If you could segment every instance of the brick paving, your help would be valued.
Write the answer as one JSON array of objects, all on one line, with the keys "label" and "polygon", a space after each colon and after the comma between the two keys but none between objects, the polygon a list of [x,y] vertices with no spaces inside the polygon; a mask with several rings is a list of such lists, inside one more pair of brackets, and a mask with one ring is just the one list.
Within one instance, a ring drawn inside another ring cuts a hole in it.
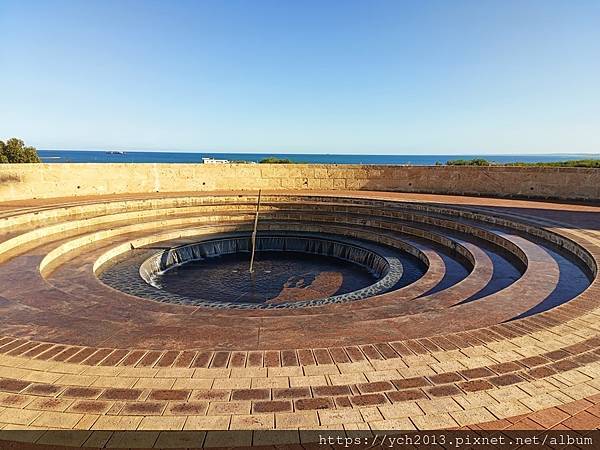
[{"label": "brick paving", "polygon": [[[355,303],[285,311],[241,311],[167,305],[131,296],[106,287],[93,274],[97,260],[116,256],[119,249],[133,242],[144,245],[247,226],[253,196],[223,194],[199,197],[178,195],[111,197],[19,204],[14,213],[4,204],[0,244],[0,430],[35,429],[30,438],[43,443],[46,429],[84,429],[92,433],[76,446],[93,443],[101,430],[152,430],[293,429],[299,439],[305,429],[333,428],[356,429],[597,429],[600,425],[600,343],[597,301],[600,288],[596,269],[600,254],[600,208],[592,205],[573,205],[527,201],[367,192],[315,193],[308,195],[267,193],[263,227],[344,233],[350,236],[369,235],[378,242],[410,249],[430,263],[426,274],[411,286]],[[428,293],[444,276],[444,264],[425,241],[451,246],[457,243],[440,239],[445,230],[459,230],[499,246],[526,261],[526,268],[517,282],[474,302],[461,303],[489,281],[493,265],[475,245],[465,245],[463,251],[473,266],[469,276],[461,282],[434,293]],[[589,288],[574,299],[548,311],[508,322],[545,298],[557,284],[561,269],[536,243],[537,238],[558,242],[593,273]],[[498,225],[510,231],[496,235]],[[125,437],[110,434],[114,442]]]}]

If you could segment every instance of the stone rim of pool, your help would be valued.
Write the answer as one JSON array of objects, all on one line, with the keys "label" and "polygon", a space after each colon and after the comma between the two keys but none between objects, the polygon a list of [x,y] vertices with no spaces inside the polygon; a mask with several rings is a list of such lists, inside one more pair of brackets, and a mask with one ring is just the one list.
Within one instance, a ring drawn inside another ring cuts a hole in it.
[{"label": "stone rim of pool", "polygon": [[[165,291],[156,282],[157,276],[182,265],[191,263],[206,258],[218,264],[218,256],[250,252],[250,237],[248,233],[241,232],[207,236],[192,243],[167,248],[154,253],[139,265],[139,276],[153,289],[138,289],[138,296],[163,302],[218,308],[269,309],[310,307],[365,299],[390,290],[399,282],[403,274],[403,265],[393,250],[370,242],[340,236],[298,232],[280,233],[264,233],[257,236],[257,253],[268,252],[294,252],[317,257],[331,257],[350,264],[364,268],[375,276],[374,282],[361,288],[340,294],[304,301],[293,301],[277,303],[261,303],[215,300]],[[120,286],[112,284],[113,288]]]}]

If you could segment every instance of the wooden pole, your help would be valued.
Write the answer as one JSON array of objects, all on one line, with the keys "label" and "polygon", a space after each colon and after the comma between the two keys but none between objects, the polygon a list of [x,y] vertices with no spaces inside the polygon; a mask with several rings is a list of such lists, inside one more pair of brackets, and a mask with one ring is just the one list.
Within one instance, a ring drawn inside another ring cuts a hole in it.
[{"label": "wooden pole", "polygon": [[261,198],[261,191],[259,188],[258,197],[254,225],[253,231],[251,236],[252,250],[249,271],[251,273],[253,273],[253,264],[255,256],[256,237],[259,211]]}]

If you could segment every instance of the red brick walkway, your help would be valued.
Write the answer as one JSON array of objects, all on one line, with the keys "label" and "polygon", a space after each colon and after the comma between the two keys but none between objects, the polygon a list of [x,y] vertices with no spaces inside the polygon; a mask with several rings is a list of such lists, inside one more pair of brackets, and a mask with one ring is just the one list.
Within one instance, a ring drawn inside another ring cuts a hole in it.
[{"label": "red brick walkway", "polygon": [[[93,269],[99,259],[116,256],[122,249],[220,231],[247,229],[251,222],[254,197],[246,195],[118,197],[3,204],[0,228],[0,376],[0,429],[38,430],[36,442],[44,443],[45,429],[89,429],[88,443],[112,430],[287,429],[291,442],[307,440],[305,429],[425,429],[596,428],[600,379],[600,337],[597,332],[599,281],[596,273],[589,288],[571,301],[543,313],[507,322],[547,298],[559,281],[560,268],[538,243],[540,238],[557,242],[594,272],[600,256],[600,207],[479,198],[355,192],[345,194],[316,192],[309,195],[266,193],[261,224],[262,228],[330,232],[360,237],[361,233],[388,245],[402,245],[423,256],[430,268],[414,285],[362,301],[295,310],[225,310],[158,303],[116,291],[97,280]],[[455,235],[476,236],[526,262],[526,268],[517,282],[474,302],[460,303],[483,287],[493,272],[491,260],[470,239],[461,249],[471,264],[471,276],[434,294],[427,292],[443,279],[445,267],[436,250],[441,245],[456,248]]]}]

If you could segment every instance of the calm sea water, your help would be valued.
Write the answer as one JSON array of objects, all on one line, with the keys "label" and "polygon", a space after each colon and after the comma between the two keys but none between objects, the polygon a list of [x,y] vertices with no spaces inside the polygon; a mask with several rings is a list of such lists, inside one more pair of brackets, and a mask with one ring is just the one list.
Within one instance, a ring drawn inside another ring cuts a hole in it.
[{"label": "calm sea water", "polygon": [[264,158],[273,156],[283,158],[287,158],[295,162],[314,163],[347,164],[396,164],[433,165],[437,162],[444,163],[449,160],[461,159],[484,158],[498,163],[521,162],[543,162],[593,158],[600,158],[600,154],[556,154],[534,155],[355,155],[319,154],[227,153],[205,153],[157,152],[129,151],[122,154],[113,154],[103,151],[69,150],[39,150],[38,153],[43,162],[50,163],[190,163],[201,163],[203,157],[232,160],[252,161],[257,162]]}]

